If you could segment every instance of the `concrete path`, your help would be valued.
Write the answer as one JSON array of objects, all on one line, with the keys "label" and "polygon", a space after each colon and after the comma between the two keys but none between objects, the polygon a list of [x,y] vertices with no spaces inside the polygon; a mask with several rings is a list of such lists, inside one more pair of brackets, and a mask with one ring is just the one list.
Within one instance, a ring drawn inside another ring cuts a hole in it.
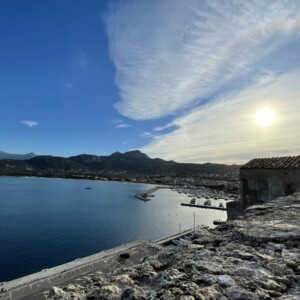
[{"label": "concrete path", "polygon": [[[144,257],[154,255],[158,252],[159,248],[157,244],[147,241],[140,240],[129,244],[125,244],[118,247],[105,251],[80,259],[52,268],[14,280],[0,284],[0,300],[6,300],[31,299],[36,300],[45,299],[49,289],[55,285],[60,285],[59,286],[82,281],[86,281],[90,275],[101,274],[105,274],[122,267],[129,267],[140,263]],[[122,259],[118,256],[123,252],[130,253],[130,259]]]}]

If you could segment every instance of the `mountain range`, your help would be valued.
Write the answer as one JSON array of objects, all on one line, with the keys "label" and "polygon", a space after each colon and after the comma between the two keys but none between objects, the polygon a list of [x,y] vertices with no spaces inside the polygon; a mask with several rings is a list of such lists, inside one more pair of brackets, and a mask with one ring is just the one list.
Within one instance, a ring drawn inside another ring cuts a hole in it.
[{"label": "mountain range", "polygon": [[[73,156],[67,158],[47,155],[36,156],[35,154],[31,153],[24,155],[20,155],[12,159],[0,159],[0,175],[44,176],[64,176],[84,174],[102,174],[109,173],[128,174],[149,175],[160,174],[182,176],[188,175],[213,174],[217,174],[221,175],[228,174],[233,175],[237,173],[239,169],[239,165],[231,165],[208,163],[201,164],[185,163],[178,163],[174,161],[168,161],[158,158],[151,159],[144,153],[138,150],[122,153],[116,152],[108,156],[103,156],[84,154]],[[25,158],[26,155],[30,158]]]}]

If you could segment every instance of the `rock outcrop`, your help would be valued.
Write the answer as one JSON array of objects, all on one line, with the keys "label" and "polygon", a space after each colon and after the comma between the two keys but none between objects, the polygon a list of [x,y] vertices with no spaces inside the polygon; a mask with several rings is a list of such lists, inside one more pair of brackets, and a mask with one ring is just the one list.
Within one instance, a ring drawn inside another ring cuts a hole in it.
[{"label": "rock outcrop", "polygon": [[105,276],[92,277],[83,284],[71,284],[65,287],[53,287],[49,295],[49,299],[119,299],[130,300],[147,299],[176,300],[229,299],[233,300],[280,299],[300,299],[300,194],[283,197],[260,206],[256,205],[248,208],[243,217],[237,220],[228,222],[213,229],[200,229],[191,235],[179,240],[175,241],[160,251],[158,255],[146,258],[143,263],[134,267],[119,270]]}]

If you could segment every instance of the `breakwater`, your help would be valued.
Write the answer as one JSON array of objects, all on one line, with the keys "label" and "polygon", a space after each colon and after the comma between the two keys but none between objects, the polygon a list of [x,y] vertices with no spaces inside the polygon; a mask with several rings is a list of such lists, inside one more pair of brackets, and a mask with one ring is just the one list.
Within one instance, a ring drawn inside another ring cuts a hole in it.
[{"label": "breakwater", "polygon": [[152,194],[159,189],[163,187],[159,186],[155,186],[157,187],[154,187],[143,192],[136,194],[135,197],[136,198],[143,201],[148,201],[150,200],[149,197],[154,196]]}]

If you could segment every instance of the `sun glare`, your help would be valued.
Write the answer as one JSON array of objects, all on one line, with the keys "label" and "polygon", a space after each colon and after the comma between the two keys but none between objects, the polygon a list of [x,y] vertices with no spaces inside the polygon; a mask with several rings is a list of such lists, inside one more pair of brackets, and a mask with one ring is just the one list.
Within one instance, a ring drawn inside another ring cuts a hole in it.
[{"label": "sun glare", "polygon": [[271,126],[273,123],[274,125],[275,119],[276,119],[275,114],[271,109],[265,108],[256,113],[256,122],[259,126],[264,127]]}]

